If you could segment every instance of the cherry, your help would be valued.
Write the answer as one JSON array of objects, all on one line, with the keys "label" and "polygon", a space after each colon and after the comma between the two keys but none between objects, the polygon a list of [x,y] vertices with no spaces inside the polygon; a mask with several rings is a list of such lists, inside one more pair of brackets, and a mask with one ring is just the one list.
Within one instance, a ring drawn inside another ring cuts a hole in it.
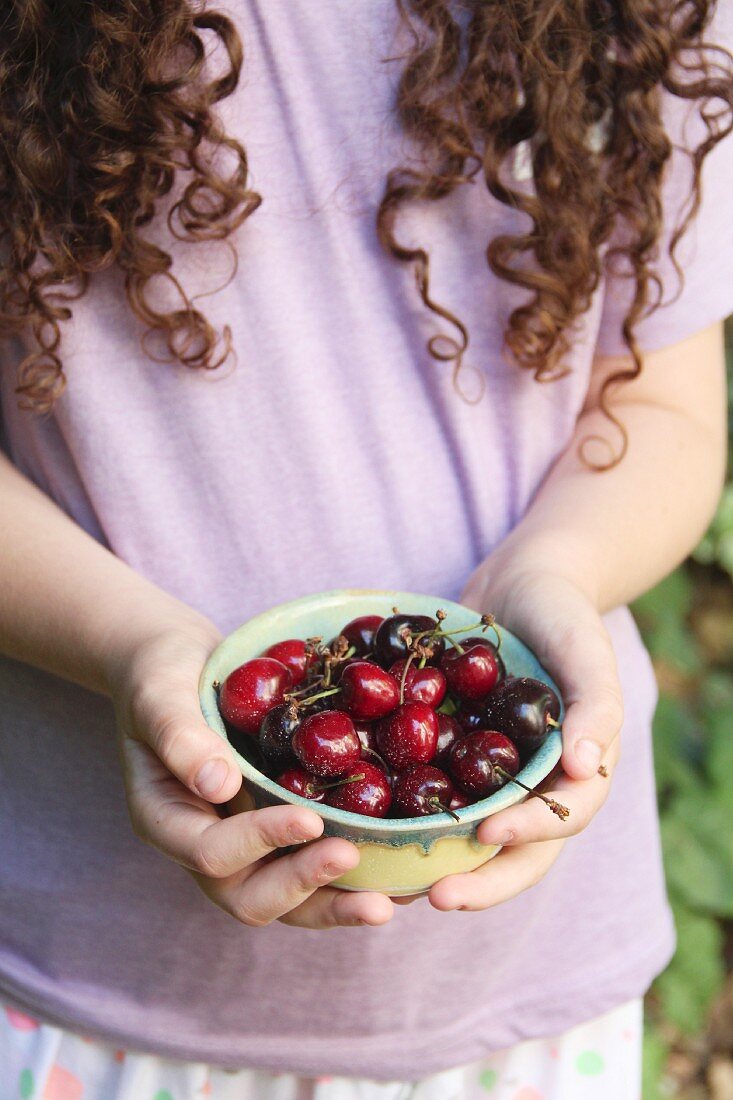
[{"label": "cherry", "polygon": [[439,713],[437,715],[439,731],[434,763],[441,767],[446,767],[453,744],[464,735],[464,732],[454,717]]},{"label": "cherry", "polygon": [[[439,668],[427,665],[422,670],[414,660],[409,666],[404,683],[403,702],[424,702],[435,709],[442,703],[447,691],[447,686],[445,676]],[[407,659],[402,659],[393,663],[388,670],[400,685]]]},{"label": "cherry", "polygon": [[267,712],[284,701],[285,694],[292,688],[292,677],[287,667],[281,661],[268,657],[259,657],[246,662],[230,673],[220,687],[219,706],[223,717],[234,729],[256,736],[262,720]]},{"label": "cherry", "polygon": [[371,720],[383,717],[393,710],[399,703],[399,684],[389,673],[371,662],[362,660],[351,663],[344,669],[340,681],[342,705],[354,719]]},{"label": "cherry", "polygon": [[400,817],[424,816],[445,811],[448,807],[454,792],[452,783],[448,776],[438,768],[427,765],[419,765],[402,772],[396,779],[393,795],[395,810]]},{"label": "cherry", "polygon": [[293,686],[297,686],[305,680],[308,670],[317,662],[317,654],[312,650],[308,651],[304,641],[297,639],[290,639],[275,643],[264,651],[263,656],[277,659],[287,667],[291,674]]},{"label": "cherry", "polygon": [[[408,644],[405,636],[408,631],[413,637],[417,634],[437,629],[437,621],[427,616],[395,614],[383,621],[374,636],[374,647],[376,659],[385,667],[389,667],[396,660],[408,656]],[[443,651],[445,643],[442,637],[425,639],[425,645],[429,644],[434,652],[431,660],[436,660]]]},{"label": "cherry", "polygon": [[292,749],[292,737],[300,722],[300,716],[296,714],[290,704],[284,703],[273,708],[266,714],[261,723],[258,737],[260,750],[265,763],[272,772],[278,772],[290,767],[296,762]]},{"label": "cherry", "polygon": [[449,810],[455,811],[465,807],[470,804],[467,794],[466,796],[462,791],[455,790],[449,804]]},{"label": "cherry", "polygon": [[318,789],[313,775],[296,766],[288,769],[278,776],[276,780],[278,784],[291,792],[314,801],[323,801],[324,792]]},{"label": "cherry", "polygon": [[456,783],[466,794],[479,798],[486,797],[501,788],[508,781],[504,771],[516,776],[520,766],[519,752],[513,742],[503,734],[495,731],[482,730],[461,738],[452,748],[449,763],[449,770]]},{"label": "cherry", "polygon": [[373,650],[375,633],[384,621],[382,617],[377,615],[367,615],[355,618],[345,625],[340,632],[346,639],[350,647],[354,648],[356,656],[362,656]]},{"label": "cherry", "polygon": [[560,713],[560,702],[555,692],[547,684],[532,678],[510,678],[499,685],[489,701],[488,715],[491,719],[490,725],[510,736],[517,746],[523,762],[532,756],[546,740],[551,730],[557,723]]},{"label": "cherry", "polygon": [[[385,817],[392,803],[392,792],[386,775],[380,768],[361,759],[340,777],[341,782],[325,791],[325,803],[339,809],[374,817]],[[353,779],[352,776],[362,776],[362,779]]]},{"label": "cherry", "polygon": [[361,744],[350,717],[343,712],[330,710],[310,715],[303,720],[294,733],[292,744],[294,754],[306,770],[322,776],[334,776],[339,775],[360,759]]},{"label": "cherry", "polygon": [[471,733],[481,729],[492,728],[495,723],[491,720],[490,709],[490,698],[482,703],[463,701],[455,713],[455,718],[464,733]]},{"label": "cherry", "polygon": [[403,704],[389,716],[378,723],[376,733],[378,751],[393,768],[400,771],[414,764],[430,762],[434,755],[437,744],[439,728],[436,714],[427,704],[419,702],[409,702]]},{"label": "cherry", "polygon": [[462,643],[461,648],[455,647],[446,651],[441,658],[441,667],[445,675],[450,690],[462,700],[479,701],[489,694],[498,681],[499,670],[494,647],[484,640],[472,644]]},{"label": "cherry", "polygon": [[502,682],[506,677],[506,667],[496,644],[487,637],[482,635],[473,636],[461,641],[461,648],[467,648],[478,643],[488,646],[493,654],[497,664],[498,672],[497,683]]}]

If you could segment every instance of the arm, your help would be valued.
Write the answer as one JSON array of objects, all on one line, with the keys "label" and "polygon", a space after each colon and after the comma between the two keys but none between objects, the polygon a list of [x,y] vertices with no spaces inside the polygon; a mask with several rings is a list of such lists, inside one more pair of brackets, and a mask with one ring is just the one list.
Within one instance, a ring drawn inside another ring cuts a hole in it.
[{"label": "arm", "polygon": [[610,782],[597,774],[602,761],[611,772],[618,756],[623,711],[614,655],[600,614],[641,594],[672,570],[695,545],[712,517],[722,484],[726,458],[725,371],[722,325],[716,325],[678,344],[646,356],[641,377],[616,389],[611,405],[628,432],[628,452],[616,467],[600,474],[589,469],[578,455],[579,444],[592,434],[607,438],[613,429],[598,407],[602,379],[629,363],[622,360],[596,359],[589,396],[570,445],[553,468],[522,521],[471,577],[464,592],[464,601],[482,611],[489,611],[529,644],[560,685],[567,707],[563,730],[565,775],[556,785],[557,798],[572,810],[568,822],[561,822],[534,798],[485,820],[478,833],[482,842],[508,845],[498,858],[470,875],[450,876],[434,886],[429,899],[439,909],[481,909],[505,900],[538,881],[555,860],[566,837],[584,828],[605,800]]},{"label": "arm", "polygon": [[227,746],[202,720],[197,691],[199,672],[220,635],[210,621],[143,578],[88,536],[0,453],[0,513],[13,518],[0,531],[0,651],[112,697],[118,718],[123,775],[133,828],[139,836],[191,870],[207,897],[247,925],[262,925],[275,919],[312,928],[383,922],[391,918],[392,905],[384,896],[342,892],[324,885],[359,862],[356,848],[340,838],[326,838],[273,862],[261,862],[277,848],[319,837],[324,824],[311,810],[282,806],[241,813],[222,819],[212,804],[231,800],[241,786],[241,774]]}]

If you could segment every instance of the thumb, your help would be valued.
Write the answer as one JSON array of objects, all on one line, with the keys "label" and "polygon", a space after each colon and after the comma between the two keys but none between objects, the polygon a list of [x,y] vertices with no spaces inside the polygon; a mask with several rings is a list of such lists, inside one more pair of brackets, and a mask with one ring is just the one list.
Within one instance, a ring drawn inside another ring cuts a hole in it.
[{"label": "thumb", "polygon": [[132,708],[129,736],[148,745],[168,770],[192,791],[211,803],[224,803],[235,796],[242,784],[242,775],[230,745],[206,723],[201,712],[197,690],[188,684],[158,682],[147,687],[143,695],[138,697]]}]

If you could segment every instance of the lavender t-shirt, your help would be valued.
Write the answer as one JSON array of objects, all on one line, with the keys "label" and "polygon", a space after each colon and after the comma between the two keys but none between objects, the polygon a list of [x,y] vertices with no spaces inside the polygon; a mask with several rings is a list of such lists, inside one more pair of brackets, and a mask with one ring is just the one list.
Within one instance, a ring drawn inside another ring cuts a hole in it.
[{"label": "lavender t-shirt", "polygon": [[[568,444],[586,393],[593,350],[619,351],[625,288],[617,283],[600,288],[577,333],[568,377],[542,387],[502,358],[502,324],[520,292],[489,277],[484,256],[487,239],[520,223],[478,186],[463,188],[444,202],[404,212],[399,233],[431,249],[435,296],[468,322],[471,366],[485,375],[486,395],[474,406],[457,397],[449,375],[426,358],[425,341],[436,325],[417,300],[411,275],[382,253],[375,238],[374,213],[386,173],[406,152],[393,112],[397,18],[393,0],[229,0],[247,46],[244,81],[222,108],[229,129],[245,141],[263,206],[236,235],[240,264],[233,282],[200,302],[214,323],[232,325],[237,368],[212,376],[154,363],[139,350],[139,329],[124,301],[119,272],[100,274],[63,331],[68,389],[46,420],[16,411],[12,372],[23,351],[17,342],[4,344],[2,406],[6,444],[16,464],[86,529],[142,574],[210,616],[226,632],[277,601],[341,586],[392,587],[457,597],[469,573],[521,518],[549,467]],[[642,993],[670,956],[674,940],[661,869],[650,744],[655,688],[651,665],[627,609],[608,615],[626,700],[625,748],[607,804],[585,831],[568,843],[544,882],[508,903],[480,914],[437,913],[424,900],[400,909],[385,928],[315,932],[275,924],[259,931],[238,925],[203,898],[187,873],[133,837],[126,814],[110,702],[19,663],[0,662],[0,992],[31,1012],[126,1046],[223,1064],[388,1078],[419,1077],[524,1039],[554,1033]],[[728,196],[733,150],[728,140],[706,166],[704,211],[682,254],[688,281],[680,298],[641,327],[643,348],[675,342],[733,310],[733,234]],[[177,245],[158,227],[187,290],[199,294],[225,283],[232,259],[224,245]],[[675,212],[689,180],[681,157],[667,180],[667,210]]]}]

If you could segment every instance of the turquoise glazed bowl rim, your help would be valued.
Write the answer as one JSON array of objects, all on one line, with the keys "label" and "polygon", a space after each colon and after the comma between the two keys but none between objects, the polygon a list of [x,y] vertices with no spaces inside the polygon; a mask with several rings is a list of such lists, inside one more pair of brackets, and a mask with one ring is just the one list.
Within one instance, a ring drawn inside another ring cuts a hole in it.
[{"label": "turquoise glazed bowl rim", "polygon": [[[363,589],[338,589],[310,595],[277,605],[253,617],[226,637],[211,654],[202,672],[199,684],[200,705],[206,722],[229,744],[245,778],[280,802],[305,807],[314,811],[325,820],[387,837],[423,831],[450,835],[449,824],[459,831],[523,800],[527,793],[515,784],[509,783],[489,797],[457,811],[458,821],[446,813],[407,818],[374,818],[342,810],[304,798],[285,789],[257,769],[230,744],[219,710],[215,684],[245,661],[260,654],[269,644],[295,634],[277,634],[277,621],[311,613],[313,617],[337,610],[345,612],[340,625],[359,615],[390,613],[396,605],[408,613],[433,614],[438,607],[447,610],[450,624],[463,620],[475,621],[476,613],[464,605],[438,597],[400,591]],[[532,789],[546,778],[559,761],[562,751],[562,729],[556,728],[516,777]],[[505,627],[497,623],[509,672],[517,667],[517,660],[526,667],[520,675],[531,675],[546,682],[559,694],[557,686],[529,649]],[[301,636],[312,636],[314,631],[306,631]]]}]

